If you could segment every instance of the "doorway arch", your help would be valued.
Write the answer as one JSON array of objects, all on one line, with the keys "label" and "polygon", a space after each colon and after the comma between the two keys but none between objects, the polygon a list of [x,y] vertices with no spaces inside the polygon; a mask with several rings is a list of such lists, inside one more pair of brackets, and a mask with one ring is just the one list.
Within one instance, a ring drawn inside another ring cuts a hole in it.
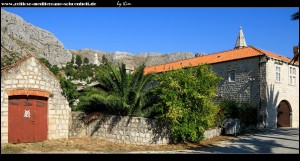
[{"label": "doorway arch", "polygon": [[278,108],[277,109],[277,127],[291,127],[291,120],[292,110],[289,102],[285,100],[282,100],[279,104]]}]

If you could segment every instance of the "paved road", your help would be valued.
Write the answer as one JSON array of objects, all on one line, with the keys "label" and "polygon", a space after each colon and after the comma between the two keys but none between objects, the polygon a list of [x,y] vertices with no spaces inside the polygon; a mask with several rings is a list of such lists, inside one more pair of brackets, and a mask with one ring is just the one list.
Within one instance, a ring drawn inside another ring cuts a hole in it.
[{"label": "paved road", "polygon": [[[233,140],[220,142],[219,143],[206,148],[193,148],[186,150],[177,151],[153,152],[142,152],[145,153],[198,153],[196,154],[203,153],[201,154],[210,153],[227,153],[225,154],[232,153],[252,153],[275,154],[279,154],[283,153],[290,154],[299,154],[299,128],[276,128],[274,129],[264,129],[262,132],[254,134],[247,134],[242,136],[238,136],[238,138]],[[131,152],[134,153],[141,153],[139,152]]]}]

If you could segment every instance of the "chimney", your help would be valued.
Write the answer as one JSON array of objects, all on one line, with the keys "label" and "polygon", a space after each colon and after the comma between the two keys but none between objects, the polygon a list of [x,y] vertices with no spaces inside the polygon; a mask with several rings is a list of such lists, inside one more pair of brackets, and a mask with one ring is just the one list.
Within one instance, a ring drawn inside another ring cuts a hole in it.
[{"label": "chimney", "polygon": [[299,46],[294,46],[293,49],[294,56],[290,63],[292,63],[293,61],[293,65],[297,60],[299,63]]},{"label": "chimney", "polygon": [[293,48],[294,58],[299,52],[299,46],[294,46]]}]

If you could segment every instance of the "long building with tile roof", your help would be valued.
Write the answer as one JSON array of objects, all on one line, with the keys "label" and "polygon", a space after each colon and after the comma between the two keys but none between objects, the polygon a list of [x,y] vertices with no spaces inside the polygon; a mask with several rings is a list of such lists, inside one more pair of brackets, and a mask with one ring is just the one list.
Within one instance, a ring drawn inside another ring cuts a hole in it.
[{"label": "long building with tile roof", "polygon": [[229,98],[241,102],[247,102],[258,108],[259,112],[259,126],[266,127],[299,127],[299,63],[296,59],[293,64],[291,59],[275,53],[252,46],[247,46],[242,29],[241,27],[237,39],[234,49],[196,57],[192,58],[145,68],[144,72],[145,74],[154,73],[161,73],[182,68],[191,67],[201,64],[207,64],[211,65],[214,72],[223,79],[220,83],[218,90],[218,99]]},{"label": "long building with tile roof", "polygon": [[[147,74],[152,72],[157,73],[164,72],[170,70],[178,69],[183,67],[192,66],[196,66],[200,64],[213,64],[230,61],[244,59],[253,57],[266,56],[273,59],[277,59],[278,61],[282,61],[287,63],[291,62],[292,59],[261,49],[251,46],[248,47],[240,48],[235,49],[211,54],[183,60],[178,61],[154,66],[148,67],[144,70],[144,73]],[[297,65],[300,62],[296,62]]]}]

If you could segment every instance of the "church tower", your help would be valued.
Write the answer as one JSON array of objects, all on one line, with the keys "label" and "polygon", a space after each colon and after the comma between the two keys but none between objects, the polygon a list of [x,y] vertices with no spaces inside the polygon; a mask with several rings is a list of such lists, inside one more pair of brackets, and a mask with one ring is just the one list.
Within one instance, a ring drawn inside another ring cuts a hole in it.
[{"label": "church tower", "polygon": [[240,29],[236,43],[235,47],[233,48],[236,49],[246,47],[247,47],[247,46],[244,35],[242,29],[242,27],[240,27]]},{"label": "church tower", "polygon": [[95,53],[94,58],[94,64],[98,66],[99,65],[98,54]]}]

